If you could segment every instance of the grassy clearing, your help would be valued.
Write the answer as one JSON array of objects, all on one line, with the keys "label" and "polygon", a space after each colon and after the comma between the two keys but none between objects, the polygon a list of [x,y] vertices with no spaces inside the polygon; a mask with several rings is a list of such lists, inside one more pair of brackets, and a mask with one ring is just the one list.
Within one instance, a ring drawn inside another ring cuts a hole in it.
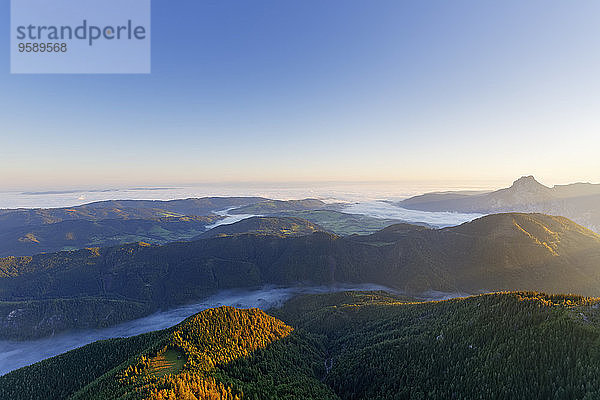
[{"label": "grassy clearing", "polygon": [[179,351],[170,349],[158,355],[150,360],[150,375],[157,377],[163,377],[169,374],[175,374],[179,372],[183,367],[185,363],[185,359],[183,354]]}]

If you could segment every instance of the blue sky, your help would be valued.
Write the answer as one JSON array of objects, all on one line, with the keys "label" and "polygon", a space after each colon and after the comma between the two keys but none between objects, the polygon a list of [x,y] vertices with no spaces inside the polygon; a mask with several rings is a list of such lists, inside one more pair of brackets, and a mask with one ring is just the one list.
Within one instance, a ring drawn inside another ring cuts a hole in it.
[{"label": "blue sky", "polygon": [[536,174],[543,182],[600,181],[600,75],[600,2],[594,1],[369,1],[258,1],[152,0],[152,75],[9,75],[9,1],[0,7],[3,34],[0,39],[0,188],[178,184],[226,181],[268,181],[485,180],[507,182],[523,174]]}]

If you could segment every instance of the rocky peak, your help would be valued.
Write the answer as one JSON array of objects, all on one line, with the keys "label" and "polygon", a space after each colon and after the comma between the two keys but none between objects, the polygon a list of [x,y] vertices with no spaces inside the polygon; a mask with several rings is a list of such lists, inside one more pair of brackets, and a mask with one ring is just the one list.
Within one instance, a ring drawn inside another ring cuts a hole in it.
[{"label": "rocky peak", "polygon": [[548,188],[541,184],[531,175],[528,176],[523,176],[515,181],[513,183],[511,187],[511,188],[518,189],[539,189],[544,188]]}]

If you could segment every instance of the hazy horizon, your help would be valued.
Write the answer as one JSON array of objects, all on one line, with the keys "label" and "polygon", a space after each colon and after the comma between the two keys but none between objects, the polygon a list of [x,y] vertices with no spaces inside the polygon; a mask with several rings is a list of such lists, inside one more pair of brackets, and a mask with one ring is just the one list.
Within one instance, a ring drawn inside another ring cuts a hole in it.
[{"label": "hazy horizon", "polygon": [[177,189],[193,187],[237,187],[242,188],[265,187],[281,188],[286,187],[301,187],[308,184],[321,187],[347,185],[362,186],[366,187],[371,186],[379,187],[396,185],[400,187],[419,188],[438,190],[494,190],[509,186],[517,179],[527,176],[532,176],[540,183],[549,187],[579,183],[600,184],[600,177],[590,174],[588,179],[565,179],[557,180],[550,177],[542,177],[529,173],[524,173],[513,176],[508,176],[496,179],[479,179],[475,178],[455,179],[423,179],[401,180],[278,180],[270,181],[266,180],[232,181],[205,181],[191,182],[174,180],[154,183],[143,181],[138,181],[112,184],[108,183],[102,184],[88,182],[84,183],[63,183],[59,184],[45,183],[33,185],[24,184],[10,185],[3,186],[0,192],[25,192],[29,193],[62,192],[128,190],[156,190]]},{"label": "hazy horizon", "polygon": [[[0,189],[0,209],[13,208],[38,208],[74,206],[102,200],[169,200],[199,197],[220,197],[249,196],[264,197],[279,200],[286,200],[306,198],[315,198],[328,202],[364,202],[380,200],[399,200],[425,193],[443,191],[491,191],[509,187],[519,176],[512,179],[491,182],[463,181],[417,181],[329,182],[217,182],[199,184],[146,186],[142,185],[104,186],[93,186],[75,185],[59,187],[51,186],[14,188],[10,189],[4,188]],[[568,184],[578,182],[549,182],[536,178],[540,183],[550,187],[555,185]]]},{"label": "hazy horizon", "polygon": [[345,202],[387,200],[399,200],[426,192],[442,190],[490,190],[494,188],[483,186],[444,182],[417,183],[413,182],[335,182],[269,183],[253,182],[255,183],[218,183],[191,185],[146,187],[142,186],[104,187],[41,188],[29,189],[1,190],[0,208],[39,207],[54,207],[73,206],[103,200],[169,200],[200,197],[264,197],[279,200],[314,198],[331,202]]}]

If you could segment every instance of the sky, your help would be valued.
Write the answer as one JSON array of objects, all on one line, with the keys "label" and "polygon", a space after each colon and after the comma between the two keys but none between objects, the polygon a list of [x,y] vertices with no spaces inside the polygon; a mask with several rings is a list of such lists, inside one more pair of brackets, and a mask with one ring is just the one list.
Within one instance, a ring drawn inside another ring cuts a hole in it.
[{"label": "sky", "polygon": [[10,12],[8,0],[0,5],[0,189],[31,189],[119,185],[174,185],[212,182],[397,181],[460,181],[509,183],[520,176],[532,174],[548,185],[578,181],[600,182],[600,23],[600,1],[584,0],[576,2],[545,0],[464,1],[338,0],[237,0],[152,0],[152,74],[143,75],[10,75]]}]

